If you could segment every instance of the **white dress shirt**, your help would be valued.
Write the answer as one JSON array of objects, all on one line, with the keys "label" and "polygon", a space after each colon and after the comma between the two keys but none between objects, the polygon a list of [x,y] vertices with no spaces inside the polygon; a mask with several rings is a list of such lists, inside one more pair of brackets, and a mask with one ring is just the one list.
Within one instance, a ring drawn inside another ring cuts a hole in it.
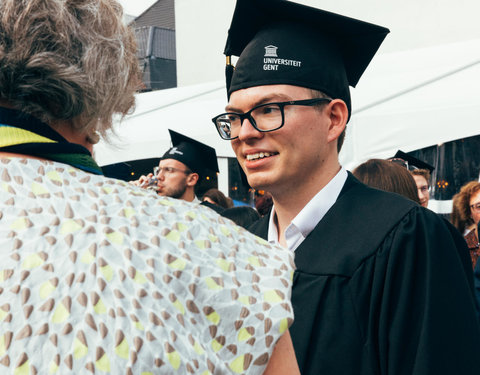
[{"label": "white dress shirt", "polygon": [[[285,230],[285,237],[288,249],[294,251],[310,233],[333,205],[337,199],[345,183],[348,176],[347,172],[342,166],[341,169],[329,183],[314,196],[296,216]],[[270,217],[268,231],[268,242],[274,244],[278,244],[278,231],[274,220],[275,214],[275,208],[273,205]]]}]

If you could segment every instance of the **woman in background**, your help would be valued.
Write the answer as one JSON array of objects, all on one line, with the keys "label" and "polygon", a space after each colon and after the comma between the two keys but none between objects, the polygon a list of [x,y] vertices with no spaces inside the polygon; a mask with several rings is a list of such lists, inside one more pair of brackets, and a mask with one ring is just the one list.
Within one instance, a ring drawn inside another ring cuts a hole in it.
[{"label": "woman in background", "polygon": [[419,204],[420,204],[419,198],[417,192],[417,187],[415,181],[409,171],[405,168],[388,160],[378,159],[371,159],[357,166],[352,172],[355,177],[367,185],[378,189],[395,193],[402,195]]},{"label": "woman in background", "polygon": [[202,201],[206,201],[212,204],[214,204],[224,209],[227,209],[233,207],[233,203],[232,199],[224,195],[223,192],[218,189],[214,188],[211,188],[204,193],[202,197]]},{"label": "woman in background", "polygon": [[1,373],[13,374],[90,373],[139,374],[143,373],[172,374],[202,373],[289,374],[298,372],[288,329],[293,317],[289,299],[294,261],[288,251],[261,243],[254,237],[223,220],[211,210],[177,200],[162,198],[124,182],[103,177],[91,154],[98,137],[111,128],[113,114],[125,115],[132,108],[139,77],[134,34],[122,21],[122,9],[115,0],[0,0],[0,187],[2,191],[0,205],[0,320]]},{"label": "woman in background", "polygon": [[473,268],[475,268],[480,252],[480,247],[478,233],[478,228],[480,220],[480,182],[476,181],[471,181],[461,187],[460,191],[452,199],[453,203],[452,214],[451,216],[452,224],[463,234],[469,249]]}]

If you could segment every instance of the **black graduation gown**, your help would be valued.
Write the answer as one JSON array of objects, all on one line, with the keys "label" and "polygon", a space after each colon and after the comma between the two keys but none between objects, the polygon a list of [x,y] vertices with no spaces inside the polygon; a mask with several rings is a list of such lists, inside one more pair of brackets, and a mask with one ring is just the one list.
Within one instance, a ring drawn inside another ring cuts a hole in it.
[{"label": "black graduation gown", "polygon": [[[311,233],[295,251],[295,270],[292,297],[295,319],[290,331],[302,375],[348,375],[403,374],[407,375],[471,374],[479,375],[480,334],[475,311],[472,272],[465,243],[458,234],[434,213],[398,195],[368,188],[350,175],[337,201]],[[256,234],[267,238],[268,216],[249,228]]]},{"label": "black graduation gown", "polygon": [[474,271],[474,278],[475,294],[476,298],[477,306],[479,306],[478,311],[478,318],[480,322],[480,261],[477,261]]},{"label": "black graduation gown", "polygon": [[203,201],[199,204],[208,207],[212,209],[218,213],[219,214],[221,214],[225,209],[222,207],[218,205],[211,203],[207,201]]}]

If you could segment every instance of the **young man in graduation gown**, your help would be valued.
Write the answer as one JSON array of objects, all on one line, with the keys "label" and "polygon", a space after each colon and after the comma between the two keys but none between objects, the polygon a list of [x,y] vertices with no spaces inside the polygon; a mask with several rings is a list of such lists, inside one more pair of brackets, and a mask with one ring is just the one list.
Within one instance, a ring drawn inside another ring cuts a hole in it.
[{"label": "young man in graduation gown", "polygon": [[225,112],[213,119],[221,138],[229,139],[251,187],[271,192],[274,202],[272,211],[252,228],[254,232],[271,242],[282,244],[295,252],[296,267],[292,298],[296,320],[290,330],[302,374],[320,375],[325,374],[359,375],[386,374],[432,375],[445,374],[480,374],[477,357],[480,346],[480,335],[475,313],[471,270],[464,267],[467,254],[463,240],[437,215],[402,197],[366,187],[339,165],[338,155],[351,109],[349,87],[355,85],[388,32],[385,28],[286,1],[276,0],[238,0],[229,32],[225,54],[239,56],[235,70],[227,69],[227,86],[229,101]]},{"label": "young man in graduation gown", "polygon": [[199,185],[201,180],[214,173],[218,173],[218,164],[215,149],[201,142],[169,129],[172,145],[164,154],[160,160],[158,167],[154,168],[154,173],[147,176],[142,176],[136,181],[131,183],[140,186],[144,186],[151,178],[156,177],[157,181],[154,187],[159,195],[165,196],[205,205],[219,212],[224,211],[221,207],[205,202],[201,202],[196,195],[196,190]]}]

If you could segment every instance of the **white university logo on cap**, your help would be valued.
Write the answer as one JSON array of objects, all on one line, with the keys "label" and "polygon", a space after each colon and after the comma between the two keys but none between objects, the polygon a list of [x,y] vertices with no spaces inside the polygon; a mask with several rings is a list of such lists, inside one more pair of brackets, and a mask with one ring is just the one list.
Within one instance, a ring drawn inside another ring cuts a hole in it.
[{"label": "white university logo on cap", "polygon": [[183,155],[183,152],[180,151],[176,148],[178,147],[172,147],[169,152],[169,154],[173,154],[171,155],[176,154]]},{"label": "white university logo on cap", "polygon": [[265,57],[278,57],[277,55],[277,51],[278,47],[271,45],[269,45],[264,47],[265,49]]},{"label": "white university logo on cap", "polygon": [[277,51],[278,47],[273,45],[269,45],[264,47],[265,49],[265,53],[263,61],[264,65],[263,66],[263,70],[276,71],[278,70],[278,66],[281,65],[297,67],[301,67],[301,61],[294,60],[288,59],[278,58]]}]

